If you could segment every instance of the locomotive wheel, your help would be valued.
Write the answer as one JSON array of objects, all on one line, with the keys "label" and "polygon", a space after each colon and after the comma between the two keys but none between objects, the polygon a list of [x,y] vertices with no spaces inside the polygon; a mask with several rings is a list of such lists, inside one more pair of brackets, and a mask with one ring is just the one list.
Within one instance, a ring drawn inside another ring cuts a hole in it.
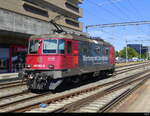
[{"label": "locomotive wheel", "polygon": [[27,85],[26,83],[28,90],[32,90],[33,86],[32,88],[33,84],[33,80],[29,80],[29,79],[26,81]]},{"label": "locomotive wheel", "polygon": [[80,82],[80,78],[78,77],[72,77],[71,81],[74,83],[79,83]]},{"label": "locomotive wheel", "polygon": [[100,74],[100,78],[107,78],[109,73],[107,72],[109,71],[101,71]]}]

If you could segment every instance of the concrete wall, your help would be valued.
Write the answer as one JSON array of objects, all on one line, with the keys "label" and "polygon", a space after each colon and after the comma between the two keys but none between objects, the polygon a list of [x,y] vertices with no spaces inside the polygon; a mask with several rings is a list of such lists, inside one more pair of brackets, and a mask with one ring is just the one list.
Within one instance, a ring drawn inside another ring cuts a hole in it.
[{"label": "concrete wall", "polygon": [[[9,11],[2,9],[0,9],[0,30],[5,30],[10,31],[23,33],[28,34],[37,34],[35,35],[43,34],[47,34],[53,32],[50,30],[55,29],[55,27],[47,22],[48,21],[45,21],[38,19],[23,15],[19,14]],[[69,31],[73,31],[72,29],[66,28],[64,26],[64,29]],[[75,31],[74,32],[80,33],[82,32]]]},{"label": "concrete wall", "polygon": [[[52,4],[52,3],[55,4],[56,8],[55,7],[53,8],[57,10],[55,11],[54,11],[51,9],[47,9],[47,7],[44,8],[33,4],[27,3],[21,0],[0,0],[0,7],[1,9],[5,9],[13,12],[19,14],[23,15],[37,19],[43,20],[44,21],[48,21],[59,15],[60,14],[56,11],[58,10],[62,12],[63,14],[67,14],[71,16],[75,16],[74,19],[76,16],[77,15],[81,16],[82,14],[82,12],[77,13],[69,9],[64,6],[66,0],[42,0],[44,1],[40,0],[35,1],[38,3],[40,2],[37,1],[43,1],[39,3],[41,4],[42,7],[42,3],[44,6],[44,2],[46,7],[47,6],[51,7],[49,6],[51,5],[45,2],[51,1],[52,2],[48,2]],[[24,3],[28,4],[37,8],[42,9],[46,11],[47,11],[49,16],[47,17],[42,16],[37,14],[26,11],[23,7],[23,5]],[[81,23],[79,23],[79,27],[74,26],[66,23],[64,19],[63,21],[57,23],[59,23],[69,28],[71,28],[77,30],[82,31],[83,27]],[[60,4],[56,5],[58,1],[58,3]],[[68,14],[69,12],[73,14]],[[18,15],[17,19],[19,17]],[[11,17],[13,17],[12,15]]]}]

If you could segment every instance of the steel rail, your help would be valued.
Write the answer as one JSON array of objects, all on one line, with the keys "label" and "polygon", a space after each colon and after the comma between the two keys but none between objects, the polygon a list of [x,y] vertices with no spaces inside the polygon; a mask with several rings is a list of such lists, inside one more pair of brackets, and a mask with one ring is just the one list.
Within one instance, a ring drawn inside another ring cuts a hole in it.
[{"label": "steel rail", "polygon": [[[22,80],[19,80],[17,81],[5,83],[0,83],[0,90],[5,89],[12,87],[20,86],[25,85],[26,85],[26,83],[21,81]],[[132,68],[132,70],[144,67],[147,65],[150,65],[148,64],[144,64],[142,65],[141,65],[137,67],[136,66],[134,67],[129,67],[121,70],[117,70],[113,75],[113,76],[117,76],[116,75],[130,71],[131,71]]]},{"label": "steel rail", "polygon": [[133,66],[136,65],[134,66],[141,64],[143,64],[150,63],[149,61],[145,61],[147,62],[141,62],[143,63],[139,62],[141,63],[129,64],[118,66],[116,65],[115,67],[116,69],[129,66]]},{"label": "steel rail", "polygon": [[74,91],[68,94],[64,95],[49,99],[50,100],[41,101],[33,104],[29,106],[26,106],[19,108],[9,111],[10,112],[23,112],[28,111],[35,108],[39,107],[39,104],[44,103],[48,104],[53,103],[57,101],[58,101],[68,98],[78,95],[82,94],[80,93],[85,93],[91,91],[92,91],[103,86],[106,86],[111,84],[114,83],[125,80],[130,79],[130,81],[133,77],[138,76],[139,76],[144,73],[149,72],[149,70],[145,70],[147,71],[141,72],[140,73],[124,78],[125,79],[121,79],[109,82],[99,85],[93,87],[87,88],[74,92]]},{"label": "steel rail", "polygon": [[95,94],[82,99],[66,105],[63,107],[53,111],[55,113],[67,112],[71,112],[75,111],[80,108],[84,106],[89,104],[97,99],[98,99],[115,91],[122,88],[127,86],[138,81],[142,80],[143,78],[147,78],[147,76],[149,76],[150,74],[147,74],[146,76],[135,79],[131,81],[131,79],[127,81],[127,80],[124,82],[122,82],[118,84],[114,85],[114,86],[107,89],[99,92]]},{"label": "steel rail", "polygon": [[[0,99],[4,99],[5,98],[6,99],[6,98],[13,98],[13,97],[16,97],[25,94],[29,92],[27,90],[24,92],[15,93],[15,94],[9,94],[9,95],[5,95],[5,96],[0,97]],[[119,81],[123,80],[123,79],[121,79],[119,80],[119,79],[116,82]],[[9,105],[8,103],[7,105]],[[12,104],[12,101],[11,104]],[[108,83],[108,84],[110,84]],[[115,81],[114,81],[115,82]]]},{"label": "steel rail", "polygon": [[107,104],[101,108],[100,108],[98,112],[107,112],[111,110],[112,109],[118,105],[116,104],[119,104],[121,102],[130,95],[137,89],[143,85],[149,78],[150,77],[147,77],[142,80],[142,81],[132,88],[129,89],[120,95],[116,97],[116,98],[112,100]]},{"label": "steel rail", "polygon": [[38,94],[38,95],[26,98],[13,102],[8,103],[6,104],[0,105],[0,108],[1,110],[7,108],[9,106],[13,105],[17,105],[19,103],[23,103],[33,99],[38,99],[36,98],[42,97],[46,95],[48,95],[52,92],[47,92],[43,94]]},{"label": "steel rail", "polygon": [[144,64],[142,65],[133,67],[129,67],[121,70],[117,70],[115,73],[116,75],[127,72],[133,70],[141,68],[145,67],[144,68],[149,65],[150,65],[150,64]]},{"label": "steel rail", "polygon": [[0,100],[5,99],[11,98],[21,95],[29,93],[29,91],[27,90],[13,94],[10,94],[0,97]]},{"label": "steel rail", "polygon": [[18,83],[13,83],[8,85],[0,86],[0,90],[13,87],[26,85],[26,82],[18,82],[20,83],[16,82]]}]

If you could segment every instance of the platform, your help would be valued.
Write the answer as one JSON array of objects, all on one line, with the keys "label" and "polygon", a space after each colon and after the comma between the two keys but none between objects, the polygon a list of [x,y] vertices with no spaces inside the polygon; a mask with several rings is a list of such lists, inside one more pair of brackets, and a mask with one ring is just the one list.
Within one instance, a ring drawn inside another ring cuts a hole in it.
[{"label": "platform", "polygon": [[17,79],[18,77],[18,73],[3,73],[1,74],[0,75],[0,81],[5,80]]}]

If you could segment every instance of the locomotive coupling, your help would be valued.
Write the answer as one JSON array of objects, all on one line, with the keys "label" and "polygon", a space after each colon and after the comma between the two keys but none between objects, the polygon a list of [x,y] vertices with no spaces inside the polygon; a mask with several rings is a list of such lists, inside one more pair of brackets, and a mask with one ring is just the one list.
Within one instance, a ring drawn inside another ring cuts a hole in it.
[{"label": "locomotive coupling", "polygon": [[18,73],[18,77],[20,78],[24,78],[28,76],[27,72],[26,74],[25,71],[22,71]]},{"label": "locomotive coupling", "polygon": [[29,79],[33,79],[34,77],[31,75],[28,76]]}]

